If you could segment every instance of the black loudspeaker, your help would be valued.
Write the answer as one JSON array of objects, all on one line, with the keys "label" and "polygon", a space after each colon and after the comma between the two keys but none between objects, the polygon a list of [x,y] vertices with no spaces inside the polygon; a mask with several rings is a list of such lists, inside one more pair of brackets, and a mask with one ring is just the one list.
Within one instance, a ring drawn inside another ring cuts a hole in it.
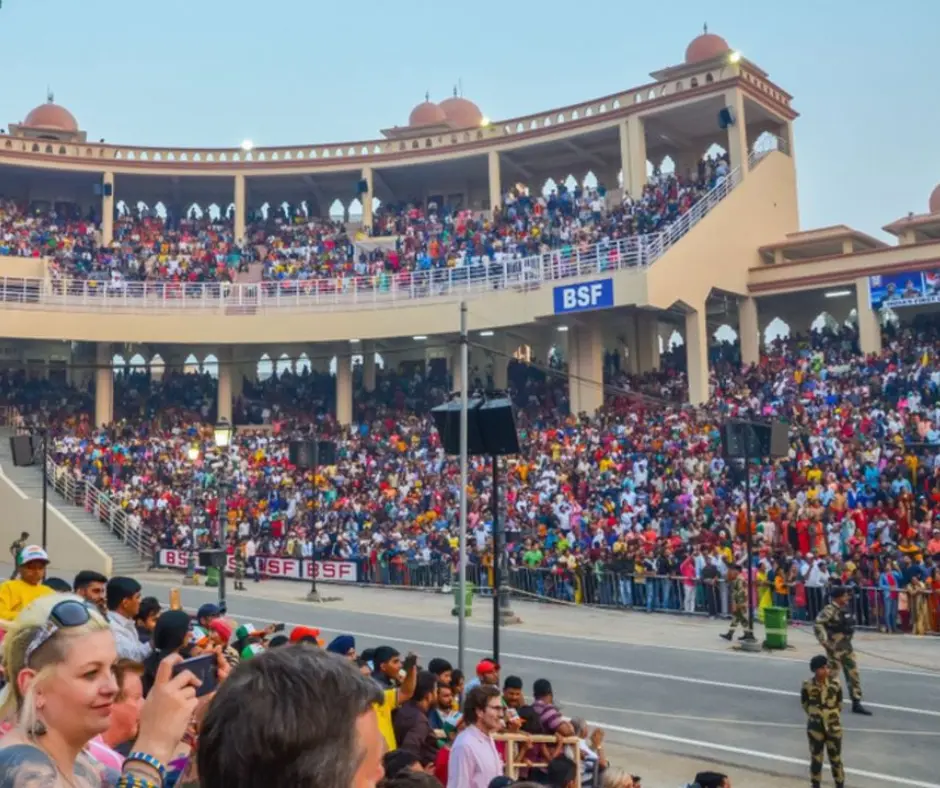
[{"label": "black loudspeaker", "polygon": [[199,553],[199,566],[205,568],[211,568],[222,569],[226,567],[227,563],[227,553],[223,550],[201,550]]},{"label": "black loudspeaker", "polygon": [[736,124],[736,116],[733,108],[729,106],[726,106],[719,111],[718,116],[718,124],[720,129],[726,129]]},{"label": "black loudspeaker", "polygon": [[32,466],[35,462],[35,455],[33,443],[33,436],[29,435],[18,435],[10,438],[10,446],[14,466],[19,467]]},{"label": "black loudspeaker", "polygon": [[334,465],[336,461],[336,447],[331,441],[317,441],[305,440],[303,441],[292,441],[289,446],[289,459],[291,464],[301,469],[315,469],[323,466]]},{"label": "black loudspeaker", "polygon": [[113,185],[106,182],[103,186],[103,195],[106,197],[111,197],[113,194]]},{"label": "black loudspeaker", "polygon": [[361,195],[368,192],[368,181],[365,179],[361,179],[363,180],[358,181],[357,188],[357,194]]},{"label": "black loudspeaker", "polygon": [[[491,399],[471,398],[468,403],[468,454],[473,456],[488,455],[502,456],[516,454],[520,451],[512,404],[508,398],[498,397]],[[460,401],[452,401],[432,409],[432,416],[447,454],[453,455],[460,454]]]},{"label": "black loudspeaker", "polygon": [[738,420],[730,420],[721,425],[720,430],[723,456],[727,459],[739,459],[760,460],[766,458],[776,458],[788,456],[788,426],[782,422],[769,423]]}]

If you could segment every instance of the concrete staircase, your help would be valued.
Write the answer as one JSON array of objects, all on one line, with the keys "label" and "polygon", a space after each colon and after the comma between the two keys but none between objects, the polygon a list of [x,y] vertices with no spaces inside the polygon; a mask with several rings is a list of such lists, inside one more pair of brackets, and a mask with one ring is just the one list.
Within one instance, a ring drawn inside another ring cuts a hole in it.
[{"label": "concrete staircase", "polygon": [[239,284],[256,284],[262,281],[263,277],[263,263],[257,262],[253,262],[249,264],[247,271],[241,271],[236,274],[235,282]]},{"label": "concrete staircase", "polygon": [[[81,531],[111,557],[113,575],[133,575],[146,568],[147,564],[133,547],[125,543],[92,514],[81,507],[73,505],[58,493],[50,483],[47,494],[50,509],[54,508],[77,529]],[[39,466],[19,467],[13,465],[9,439],[13,432],[9,428],[1,428],[0,433],[0,467],[7,478],[29,498],[42,502],[42,480]],[[57,519],[50,514],[48,521],[50,529],[57,527]]]}]

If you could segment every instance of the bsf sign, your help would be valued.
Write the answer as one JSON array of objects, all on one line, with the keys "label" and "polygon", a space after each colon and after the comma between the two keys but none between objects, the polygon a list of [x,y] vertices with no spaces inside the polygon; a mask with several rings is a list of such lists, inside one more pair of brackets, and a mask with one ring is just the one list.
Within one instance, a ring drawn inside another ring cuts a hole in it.
[{"label": "bsf sign", "polygon": [[554,314],[561,314],[614,307],[613,283],[612,279],[604,279],[595,281],[569,285],[558,286],[554,288]]},{"label": "bsf sign", "polygon": [[[276,579],[310,580],[314,564],[309,559],[299,560],[291,558],[258,555],[257,560],[257,567],[263,576]],[[315,563],[316,579],[325,581],[357,582],[358,574],[356,561],[319,561]],[[187,554],[183,551],[162,549],[159,554],[158,565],[167,568],[185,570],[187,565]],[[230,555],[228,559],[227,573],[231,575],[234,571],[234,557]],[[197,572],[204,571],[197,566]],[[252,574],[249,568],[248,575]]]}]

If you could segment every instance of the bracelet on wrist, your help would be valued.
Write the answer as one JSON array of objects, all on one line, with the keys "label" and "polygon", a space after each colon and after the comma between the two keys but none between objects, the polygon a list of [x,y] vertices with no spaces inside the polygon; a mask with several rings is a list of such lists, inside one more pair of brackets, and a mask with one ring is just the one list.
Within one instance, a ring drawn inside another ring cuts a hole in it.
[{"label": "bracelet on wrist", "polygon": [[124,773],[117,783],[116,788],[161,788],[162,784],[150,781],[134,774]]},{"label": "bracelet on wrist", "polygon": [[132,751],[125,759],[125,764],[142,764],[153,770],[158,776],[161,784],[166,780],[166,767],[160,760],[146,752],[140,751]]}]

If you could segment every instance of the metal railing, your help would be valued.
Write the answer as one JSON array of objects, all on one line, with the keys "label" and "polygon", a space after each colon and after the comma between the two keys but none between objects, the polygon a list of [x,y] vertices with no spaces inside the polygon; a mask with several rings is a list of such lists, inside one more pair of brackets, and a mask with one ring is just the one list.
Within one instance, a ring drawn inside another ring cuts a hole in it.
[{"label": "metal railing", "polygon": [[[570,248],[522,258],[476,263],[462,267],[324,279],[269,281],[254,283],[118,282],[81,279],[0,278],[0,301],[7,307],[35,307],[73,311],[137,312],[143,310],[187,310],[212,311],[222,314],[246,314],[278,310],[333,310],[352,307],[381,308],[401,306],[428,299],[457,300],[501,290],[530,290],[551,282],[649,266],[669,250],[730,193],[741,180],[740,169],[735,169],[722,179],[688,211],[660,232],[606,241],[582,248]],[[748,165],[754,167],[769,151],[751,151]]]}]

